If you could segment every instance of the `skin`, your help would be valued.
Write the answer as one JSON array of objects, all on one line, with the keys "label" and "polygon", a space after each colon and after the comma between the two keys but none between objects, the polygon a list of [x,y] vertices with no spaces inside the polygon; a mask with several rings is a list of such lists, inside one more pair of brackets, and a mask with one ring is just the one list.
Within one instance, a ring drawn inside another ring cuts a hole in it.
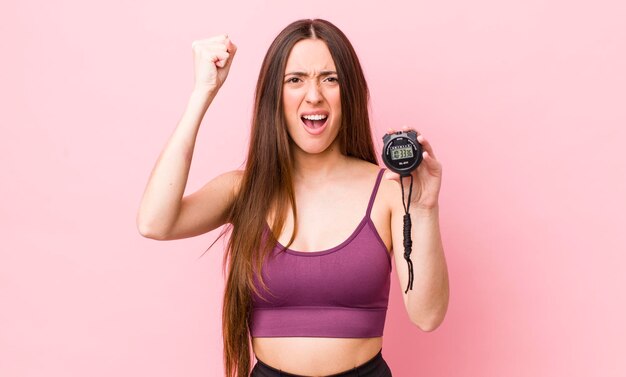
[{"label": "skin", "polygon": [[[291,147],[294,160],[294,185],[300,230],[290,249],[301,251],[317,251],[331,248],[343,242],[354,230],[365,214],[369,198],[380,166],[340,154],[337,136],[341,122],[339,88],[330,75],[320,76],[322,71],[335,71],[335,65],[325,44],[318,40],[304,40],[295,45],[289,56],[285,73],[304,72],[299,81],[285,76],[283,102],[289,135],[294,141]],[[241,181],[242,172],[235,170],[217,176],[193,193],[183,197],[197,135],[203,117],[227,77],[237,48],[226,34],[193,42],[195,84],[185,112],[155,164],[142,198],[137,216],[137,229],[142,236],[158,240],[175,240],[204,234],[225,224],[228,209]],[[415,183],[411,203],[413,251],[411,255],[415,276],[412,290],[405,294],[408,278],[408,268],[403,256],[402,219],[404,212],[398,175],[387,171],[382,181],[372,208],[371,219],[393,260],[406,310],[411,323],[423,331],[433,331],[443,320],[447,309],[449,293],[447,271],[439,227],[438,197],[441,184],[441,165],[436,159],[431,144],[422,134],[417,138],[425,149],[423,162],[413,173]],[[253,350],[258,359],[284,372],[312,376],[335,374],[361,364],[372,358],[382,348],[382,338],[313,338],[299,337],[267,338],[257,337],[252,339]],[[320,135],[311,135],[304,130],[299,118],[301,111],[323,110],[329,113],[328,126]],[[285,228],[277,240],[283,244],[287,243],[293,230],[293,219],[289,210]],[[332,227],[325,226],[330,218],[334,219]],[[272,224],[272,214],[266,221]]]}]

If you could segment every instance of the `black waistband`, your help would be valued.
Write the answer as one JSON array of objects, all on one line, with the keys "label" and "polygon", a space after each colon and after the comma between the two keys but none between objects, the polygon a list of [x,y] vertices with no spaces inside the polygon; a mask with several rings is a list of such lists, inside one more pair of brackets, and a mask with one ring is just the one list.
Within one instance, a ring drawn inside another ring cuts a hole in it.
[{"label": "black waistband", "polygon": [[[327,377],[343,377],[365,375],[375,370],[384,362],[382,355],[382,347],[377,354],[369,360],[362,364],[351,369],[339,373],[326,376]],[[260,368],[264,368],[270,371],[275,373],[280,376],[291,377],[309,377],[306,376],[288,373],[270,366],[264,363],[257,358],[257,363]]]}]

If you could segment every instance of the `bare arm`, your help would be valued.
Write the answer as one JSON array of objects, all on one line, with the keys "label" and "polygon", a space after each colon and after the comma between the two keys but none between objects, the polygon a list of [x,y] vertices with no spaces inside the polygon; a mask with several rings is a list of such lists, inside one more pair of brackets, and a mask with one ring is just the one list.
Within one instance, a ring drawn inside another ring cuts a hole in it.
[{"label": "bare arm", "polygon": [[[442,165],[436,158],[430,143],[422,134],[418,134],[418,141],[424,149],[422,155],[424,160],[412,173],[414,184],[409,212],[412,222],[411,233],[412,251],[409,257],[412,263],[414,280],[411,289],[407,290],[409,279],[409,266],[404,256],[403,230],[405,210],[403,203],[400,176],[390,170],[384,174],[387,179],[395,181],[390,187],[388,199],[392,215],[391,221],[393,253],[405,305],[411,321],[424,331],[433,331],[442,323],[447,311],[449,300],[449,279],[439,221],[439,195],[442,177]],[[404,131],[408,131],[409,127],[404,127]]]},{"label": "bare arm", "polygon": [[153,169],[141,201],[136,221],[139,232],[145,237],[164,240],[191,237],[214,229],[225,222],[226,211],[232,201],[235,185],[240,175],[238,172],[230,172],[216,177],[195,193],[183,198],[198,131],[204,115],[225,79],[236,48],[225,35],[193,43],[196,74],[196,83],[183,116],[160,155]]},{"label": "bare arm", "polygon": [[[410,209],[412,224],[411,238],[413,242],[410,258],[413,264],[414,274],[413,288],[405,294],[409,277],[407,262],[404,258],[403,237],[402,233],[404,210],[401,205],[395,205],[392,213],[393,253],[405,307],[413,323],[424,331],[432,331],[438,327],[444,319],[447,310],[449,298],[449,289],[448,274],[439,223],[439,207],[430,210]],[[395,198],[397,202],[401,197],[400,192]]]}]

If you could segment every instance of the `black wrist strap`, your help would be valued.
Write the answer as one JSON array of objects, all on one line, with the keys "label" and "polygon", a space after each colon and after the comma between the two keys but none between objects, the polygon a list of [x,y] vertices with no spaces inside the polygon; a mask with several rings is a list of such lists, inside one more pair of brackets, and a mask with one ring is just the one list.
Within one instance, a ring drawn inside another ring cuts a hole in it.
[{"label": "black wrist strap", "polygon": [[409,173],[410,180],[410,184],[408,198],[408,203],[405,204],[403,178],[406,176],[401,176],[400,180],[402,191],[402,195],[403,207],[405,210],[405,214],[403,218],[403,235],[404,257],[408,264],[409,272],[409,279],[407,288],[405,292],[406,294],[410,288],[412,290],[414,274],[413,271],[413,265],[410,256],[412,250],[411,229],[412,225],[409,212],[409,208],[411,200],[412,189],[413,183],[413,175]]}]

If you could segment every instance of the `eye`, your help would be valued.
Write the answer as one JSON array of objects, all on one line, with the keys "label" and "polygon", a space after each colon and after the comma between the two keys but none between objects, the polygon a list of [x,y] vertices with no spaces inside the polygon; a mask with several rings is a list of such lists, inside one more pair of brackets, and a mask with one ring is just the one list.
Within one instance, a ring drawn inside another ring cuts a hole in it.
[{"label": "eye", "polygon": [[301,80],[297,77],[292,77],[288,79],[287,78],[286,83],[296,83]]},{"label": "eye", "polygon": [[338,78],[336,77],[331,76],[327,77],[324,81],[330,82],[332,83],[336,83],[338,82]]}]

